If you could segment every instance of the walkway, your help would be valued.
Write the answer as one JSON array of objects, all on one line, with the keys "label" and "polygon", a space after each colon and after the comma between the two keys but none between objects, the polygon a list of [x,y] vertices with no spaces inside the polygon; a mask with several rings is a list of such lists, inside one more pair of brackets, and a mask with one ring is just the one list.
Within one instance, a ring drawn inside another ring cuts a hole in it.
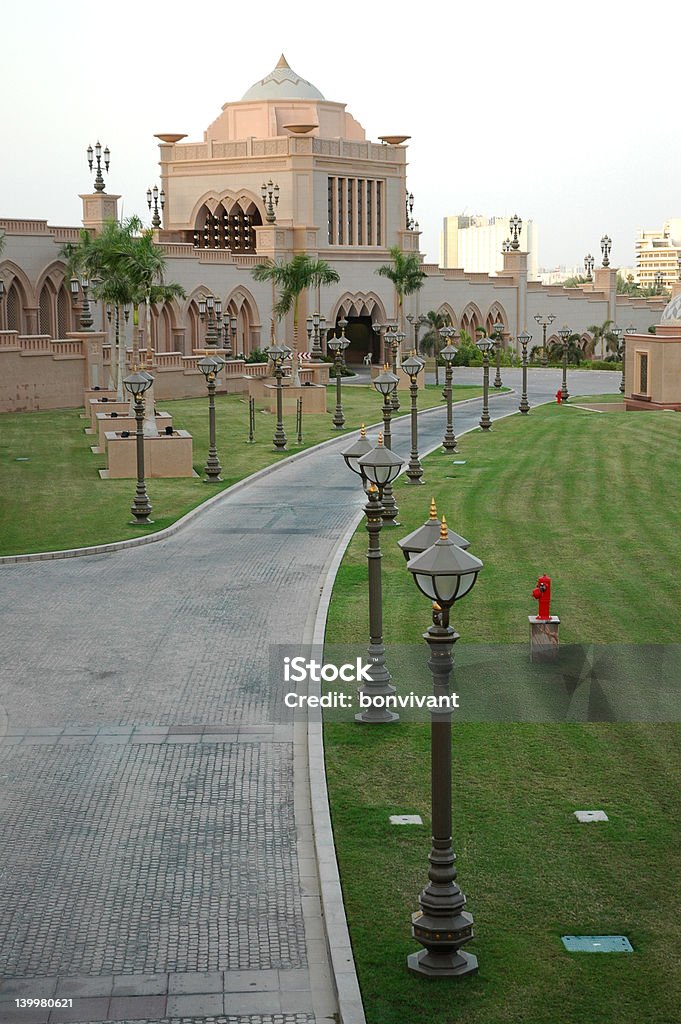
[{"label": "walkway", "polygon": [[[338,454],[348,442],[344,436],[222,497],[172,537],[154,544],[88,557],[1,566],[0,733],[5,709],[8,725],[0,746],[2,837],[0,841],[0,1021],[4,1024],[66,1021],[227,1022],[231,1024],[321,1024],[338,1011],[328,966],[311,824],[304,726],[280,723],[281,686],[270,681],[269,652],[276,643],[311,640],[322,585],[340,539],[359,515],[363,494]],[[603,372],[573,375],[581,394],[614,390],[619,376]],[[422,449],[433,448],[443,433],[444,412],[438,409],[421,417]],[[71,1008],[16,1009],[14,999],[71,997]],[[549,370],[535,373],[535,400],[553,396],[561,375]],[[456,409],[456,434],[478,422],[478,402]],[[518,394],[494,397],[492,417],[515,410]],[[408,419],[394,426],[395,448],[408,453]],[[509,383],[518,383],[518,371],[505,371]]]}]

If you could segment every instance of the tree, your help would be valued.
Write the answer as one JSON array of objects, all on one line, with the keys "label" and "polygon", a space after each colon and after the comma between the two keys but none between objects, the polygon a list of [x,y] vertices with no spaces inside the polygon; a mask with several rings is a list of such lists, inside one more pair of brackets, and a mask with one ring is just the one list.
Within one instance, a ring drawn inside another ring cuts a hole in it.
[{"label": "tree", "polygon": [[306,253],[298,253],[289,261],[278,260],[257,264],[251,272],[256,281],[271,281],[279,290],[279,297],[273,307],[273,313],[279,321],[293,309],[293,349],[298,352],[298,311],[300,294],[307,289],[339,282],[341,276],[324,260],[314,259]]},{"label": "tree", "polygon": [[407,254],[403,253],[399,246],[394,246],[389,249],[392,265],[384,265],[376,269],[375,273],[392,281],[398,300],[398,310],[401,328],[404,332],[404,317],[403,302],[404,296],[420,290],[427,275],[421,268],[417,255],[413,253]]},{"label": "tree", "polygon": [[438,373],[439,367],[438,361],[441,345],[441,341],[439,333],[440,329],[446,326],[450,326],[450,319],[448,315],[431,310],[426,314],[429,322],[429,329],[420,340],[419,348],[423,354],[435,356],[435,384],[439,385],[439,377]]},{"label": "tree", "polygon": [[[580,334],[574,333],[568,337],[568,363],[575,364],[579,364],[584,357],[584,352],[580,344]],[[561,362],[563,357],[563,342],[559,341],[548,346],[549,359],[555,362]]]},{"label": "tree", "polygon": [[562,286],[567,288],[571,288],[578,287],[586,283],[592,283],[584,276],[580,275],[576,275],[566,279],[562,282]]},{"label": "tree", "polygon": [[610,327],[614,322],[612,319],[608,319],[600,325],[591,325],[587,329],[591,336],[591,341],[582,344],[582,351],[586,357],[593,357],[599,344],[604,345],[606,352],[619,353],[619,343],[616,335],[611,332]]}]

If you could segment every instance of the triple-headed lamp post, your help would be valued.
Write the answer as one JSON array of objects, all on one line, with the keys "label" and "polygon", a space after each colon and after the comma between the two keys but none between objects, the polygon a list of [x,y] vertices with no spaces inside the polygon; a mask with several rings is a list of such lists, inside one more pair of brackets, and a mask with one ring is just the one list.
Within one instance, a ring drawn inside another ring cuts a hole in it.
[{"label": "triple-headed lamp post", "polygon": [[485,335],[476,342],[476,345],[481,352],[483,357],[483,404],[482,413],[479,425],[483,431],[491,429],[491,421],[489,413],[489,354],[494,344],[493,340]]},{"label": "triple-headed lamp post", "polygon": [[137,371],[123,379],[123,384],[134,400],[134,407],[136,423],[137,482],[135,496],[131,509],[134,518],[131,522],[132,525],[146,525],[154,522],[151,518],[152,508],[146,488],[144,461],[144,412],[145,408],[144,395],[154,382],[153,376],[145,371]]},{"label": "triple-headed lamp post", "polygon": [[333,421],[334,429],[342,429],[345,423],[345,419],[342,404],[342,381],[343,359],[344,352],[350,342],[345,336],[345,327],[346,321],[341,321],[342,326],[341,329],[342,332],[340,337],[333,337],[327,341],[327,346],[334,354],[334,366],[336,378],[336,406]]},{"label": "triple-headed lamp post", "polygon": [[215,405],[216,378],[225,365],[224,360],[219,357],[204,356],[197,364],[206,379],[209,398],[209,451],[207,460],[204,470],[206,474],[206,482],[221,482],[221,466],[217,455],[216,444]]},{"label": "triple-headed lamp post", "polygon": [[[620,392],[624,395],[625,391],[625,375],[626,353],[626,337],[622,339],[621,357],[622,359],[622,369],[621,380],[619,388]],[[626,336],[632,336],[637,333],[637,329],[631,324],[625,331]]]},{"label": "triple-headed lamp post", "polygon": [[501,368],[502,346],[504,326],[502,320],[497,320],[493,326],[493,338],[495,343],[496,371],[495,378],[493,384],[494,388],[500,388],[504,385],[501,376]]},{"label": "triple-headed lamp post", "polygon": [[538,325],[542,327],[543,335],[542,346],[541,365],[545,368],[548,364],[548,356],[546,340],[546,335],[547,327],[551,325],[556,318],[554,314],[549,314],[545,315],[541,314],[536,314],[534,318]]},{"label": "triple-headed lamp post", "polygon": [[418,387],[418,376],[424,367],[422,360],[412,353],[407,359],[403,360],[401,368],[409,377],[410,381],[411,415],[411,447],[410,458],[406,472],[410,484],[422,484],[423,469],[419,458],[418,445],[418,413],[417,409]]},{"label": "triple-headed lamp post", "polygon": [[[390,372],[386,366],[383,373],[379,374],[372,382],[377,392],[383,396],[382,414],[384,427],[383,436],[383,444],[386,449],[391,450],[392,446],[391,427],[391,421],[393,409],[392,396],[398,384],[398,379],[396,375]],[[397,519],[399,510],[394,497],[392,485],[392,479],[384,485],[381,501],[383,508],[383,521],[398,526]]]},{"label": "triple-headed lamp post", "polygon": [[[369,595],[369,624],[370,638],[368,650],[370,680],[358,690],[363,697],[371,699],[371,704],[355,716],[356,721],[363,724],[382,724],[396,722],[400,717],[385,707],[385,697],[396,693],[385,660],[385,647],[383,642],[382,591],[380,536],[384,517],[382,502],[384,491],[398,475],[404,461],[384,447],[380,434],[377,447],[371,445],[362,429],[361,437],[351,448],[342,453],[348,468],[361,477],[367,497],[367,503],[364,508],[367,521],[366,526],[369,539],[367,552]],[[380,696],[382,706],[377,706],[373,700]]]},{"label": "triple-headed lamp post", "polygon": [[447,417],[445,433],[442,442],[442,447],[445,452],[456,453],[457,449],[457,440],[453,428],[453,368],[457,350],[455,346],[450,342],[455,333],[454,328],[444,327],[439,332],[440,336],[446,343],[440,350],[439,356],[445,364],[445,378],[444,395],[446,402]]},{"label": "triple-headed lamp post", "polygon": [[516,337],[520,343],[522,348],[522,391],[521,400],[519,406],[519,411],[523,414],[528,414],[530,407],[527,394],[527,369],[528,365],[527,356],[527,347],[532,337],[528,332],[524,331]]},{"label": "triple-headed lamp post", "polygon": [[473,916],[464,910],[466,898],[456,881],[457,875],[452,840],[452,746],[450,677],[453,667],[452,649],[459,636],[449,622],[451,606],[470,592],[483,565],[481,561],[458,546],[450,536],[443,516],[438,541],[408,561],[407,567],[420,591],[432,602],[432,624],[424,636],[430,650],[429,666],[433,680],[433,692],[439,706],[431,714],[431,765],[432,845],[429,857],[429,881],[419,896],[420,910],[412,915],[412,937],[425,947],[421,952],[412,954],[407,959],[408,968],[412,973],[431,978],[461,977],[476,971],[479,965],[475,956],[461,950],[462,946],[473,938]]},{"label": "triple-headed lamp post", "polygon": [[282,382],[284,373],[283,368],[283,361],[288,351],[287,347],[274,344],[267,349],[267,353],[273,365],[273,371],[276,383],[276,398],[277,420],[273,441],[274,449],[279,450],[286,450],[287,440],[283,425],[283,397],[282,393],[283,387]]}]

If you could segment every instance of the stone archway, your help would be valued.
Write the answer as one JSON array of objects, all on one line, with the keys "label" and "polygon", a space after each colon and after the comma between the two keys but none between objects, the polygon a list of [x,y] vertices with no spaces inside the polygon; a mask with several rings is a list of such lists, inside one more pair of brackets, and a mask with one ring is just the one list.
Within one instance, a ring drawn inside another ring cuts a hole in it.
[{"label": "stone archway", "polygon": [[385,307],[379,296],[372,292],[364,293],[358,292],[354,293],[345,293],[337,302],[330,322],[335,327],[341,318],[347,319],[346,336],[350,343],[345,353],[345,362],[356,365],[362,364],[366,356],[370,355],[374,364],[380,363],[382,356],[380,349],[380,335],[372,329],[374,324],[384,324],[388,321]]}]

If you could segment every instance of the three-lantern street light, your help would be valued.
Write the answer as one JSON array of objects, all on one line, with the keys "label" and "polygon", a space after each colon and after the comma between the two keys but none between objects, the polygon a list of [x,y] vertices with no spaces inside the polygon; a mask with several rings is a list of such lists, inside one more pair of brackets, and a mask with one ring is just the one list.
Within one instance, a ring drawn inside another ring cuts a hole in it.
[{"label": "three-lantern street light", "polygon": [[[431,712],[431,767],[432,843],[429,859],[429,881],[419,896],[420,910],[412,915],[412,937],[425,948],[407,958],[408,969],[413,973],[430,978],[459,977],[475,972],[478,966],[476,957],[460,950],[462,946],[473,938],[473,916],[464,910],[466,899],[458,884],[452,840],[452,716],[449,684],[453,666],[452,650],[459,636],[449,623],[450,611],[455,602],[470,593],[483,566],[482,562],[461,547],[449,533],[443,516],[437,542],[411,557],[404,547],[415,535],[405,538],[401,545],[408,559],[407,568],[418,588],[432,604],[432,623],[424,637],[430,649],[429,667],[433,677],[433,695],[438,701],[438,710]],[[414,534],[433,528],[427,524]]]},{"label": "three-lantern street light", "polygon": [[417,408],[418,386],[418,376],[424,368],[424,362],[413,352],[407,359],[403,360],[401,368],[408,376],[410,381],[411,415],[411,447],[410,458],[406,472],[409,483],[415,485],[422,484],[423,469],[419,458],[418,445],[418,413]]},{"label": "three-lantern street light", "polygon": [[517,340],[520,342],[522,350],[522,389],[521,400],[519,406],[519,410],[521,414],[528,414],[530,407],[527,392],[527,368],[528,364],[527,353],[527,348],[532,336],[525,331],[517,336]]},{"label": "three-lantern street light", "polygon": [[584,264],[586,275],[586,280],[590,283],[593,279],[593,271],[595,264],[595,260],[592,254],[587,254],[584,258]]},{"label": "three-lantern street light", "polygon": [[276,221],[276,215],[275,208],[278,206],[280,189],[278,184],[273,184],[271,178],[267,183],[263,183],[261,187],[261,197],[265,206],[266,222],[273,225]]},{"label": "three-lantern street light", "polygon": [[108,173],[110,160],[110,151],[108,147],[103,149],[98,140],[94,148],[90,144],[87,149],[87,155],[89,170],[93,171],[93,156],[96,163],[96,174],[94,186],[96,192],[101,193],[105,192],[105,183],[102,174],[101,167],[103,158],[105,169]]},{"label": "three-lantern street light", "polygon": [[234,354],[234,349],[236,345],[237,333],[237,318],[234,314],[229,316],[225,315],[222,323],[223,345],[226,357],[231,359]]},{"label": "three-lantern street light", "polygon": [[273,371],[276,383],[276,401],[277,421],[273,441],[274,448],[279,451],[286,450],[287,440],[283,425],[283,378],[284,374],[283,361],[289,351],[287,347],[274,344],[267,349],[267,353],[273,365]]},{"label": "three-lantern street light", "polygon": [[156,229],[161,228],[161,217],[159,211],[159,205],[162,212],[165,205],[165,193],[163,189],[159,190],[155,184],[152,188],[148,188],[146,195],[147,199],[147,204],[150,211],[153,209],[152,222],[152,227]]},{"label": "three-lantern street light", "polygon": [[502,347],[504,326],[502,320],[497,320],[493,326],[493,337],[495,344],[495,350],[496,372],[493,386],[498,389],[504,385],[501,376],[501,367]]},{"label": "three-lantern street light", "polygon": [[386,448],[380,434],[376,448],[368,441],[363,427],[360,439],[349,449],[342,453],[348,468],[361,477],[367,500],[364,510],[368,537],[369,632],[370,636],[368,651],[370,679],[362,685],[359,691],[363,698],[370,701],[369,706],[354,716],[356,721],[363,724],[385,724],[398,721],[399,716],[385,707],[385,698],[396,693],[385,660],[385,647],[383,642],[382,593],[380,534],[385,516],[383,501],[385,490],[399,474],[403,460]]},{"label": "three-lantern street light", "polygon": [[600,243],[602,255],[602,265],[605,269],[609,267],[609,257],[612,246],[612,239],[606,234],[601,239]]},{"label": "three-lantern street light", "polygon": [[219,357],[204,356],[197,364],[206,379],[209,398],[209,449],[207,461],[204,470],[206,477],[206,482],[220,482],[222,469],[218,458],[216,446],[215,403],[216,381],[217,376],[221,371],[226,363]]},{"label": "three-lantern street light", "polygon": [[199,316],[202,323],[207,319],[207,328],[205,338],[205,343],[206,347],[217,348],[220,338],[222,319],[222,305],[221,300],[216,298],[212,294],[201,295],[198,302],[199,310]]},{"label": "three-lantern street light", "polygon": [[151,518],[152,508],[146,488],[144,460],[144,414],[145,408],[144,395],[154,382],[153,376],[146,371],[137,371],[123,379],[123,384],[134,400],[134,407],[136,423],[136,445],[137,479],[135,496],[131,509],[133,516],[132,525],[147,525],[154,522]]},{"label": "three-lantern street light", "polygon": [[[395,374],[391,373],[386,365],[383,372],[373,379],[373,385],[376,390],[383,398],[382,413],[384,429],[383,434],[383,447],[388,451],[392,449],[391,426],[391,421],[393,409],[392,396],[398,384],[399,380]],[[399,510],[394,497],[391,479],[384,486],[381,501],[383,509],[382,515],[384,522],[399,525],[397,521]]]},{"label": "three-lantern street light", "polygon": [[417,354],[418,352],[419,333],[421,328],[429,323],[428,317],[423,314],[416,315],[414,314],[408,314],[406,318],[413,328],[414,334],[414,349]]},{"label": "three-lantern street light", "polygon": [[510,247],[510,250],[517,251],[520,249],[520,245],[519,238],[522,227],[522,219],[516,214],[510,219],[509,223],[512,239]]},{"label": "three-lantern street light", "polygon": [[536,314],[534,318],[538,325],[542,327],[543,335],[542,346],[541,365],[545,368],[548,364],[548,354],[546,337],[547,327],[551,325],[556,318],[554,314]]},{"label": "three-lantern street light", "polygon": [[562,374],[561,397],[561,401],[565,402],[569,399],[569,395],[567,385],[567,373],[568,359],[569,341],[571,334],[571,329],[566,325],[557,332],[561,340],[563,348],[562,357]]},{"label": "three-lantern street light", "polygon": [[441,349],[439,355],[445,366],[445,378],[444,395],[446,402],[447,418],[445,432],[442,442],[442,447],[445,452],[456,453],[457,449],[457,440],[453,430],[453,401],[452,392],[453,368],[457,350],[451,341],[456,332],[453,327],[444,327],[439,330],[440,337],[445,343]]},{"label": "three-lantern street light", "polygon": [[321,360],[323,356],[321,345],[321,337],[325,330],[326,318],[317,312],[307,317],[307,326],[308,342],[311,346],[311,356],[313,360]]},{"label": "three-lantern street light", "polygon": [[624,389],[623,384],[624,371],[623,350],[624,343],[622,339],[624,333],[623,329],[615,324],[610,329],[610,333],[615,337],[616,343],[616,356],[622,358],[622,379],[620,383],[620,390],[623,394]]},{"label": "three-lantern street light", "polygon": [[[398,356],[400,352],[400,347],[406,337],[405,333],[396,329],[396,325],[389,328],[385,336],[386,341],[390,341],[392,356],[392,372],[397,378],[398,370]],[[391,400],[393,411],[399,411],[400,407],[397,385],[392,394]]]},{"label": "three-lantern street light", "polygon": [[88,295],[90,285],[89,276],[82,274],[79,282],[78,278],[74,276],[70,281],[70,289],[72,298],[74,305],[78,298],[80,288],[82,288],[83,298],[81,306],[80,323],[80,331],[92,332],[94,330],[93,321]]},{"label": "three-lantern street light", "polygon": [[334,354],[334,364],[336,379],[336,406],[333,421],[334,429],[342,429],[345,423],[345,419],[342,404],[342,381],[343,355],[350,342],[345,336],[346,320],[341,320],[339,323],[341,330],[340,338],[335,336],[327,341],[327,346]]},{"label": "three-lantern street light", "polygon": [[479,425],[483,431],[491,429],[491,421],[489,413],[489,359],[490,351],[494,345],[494,341],[486,336],[484,336],[475,343],[482,354],[483,360],[483,402],[482,413]]}]

